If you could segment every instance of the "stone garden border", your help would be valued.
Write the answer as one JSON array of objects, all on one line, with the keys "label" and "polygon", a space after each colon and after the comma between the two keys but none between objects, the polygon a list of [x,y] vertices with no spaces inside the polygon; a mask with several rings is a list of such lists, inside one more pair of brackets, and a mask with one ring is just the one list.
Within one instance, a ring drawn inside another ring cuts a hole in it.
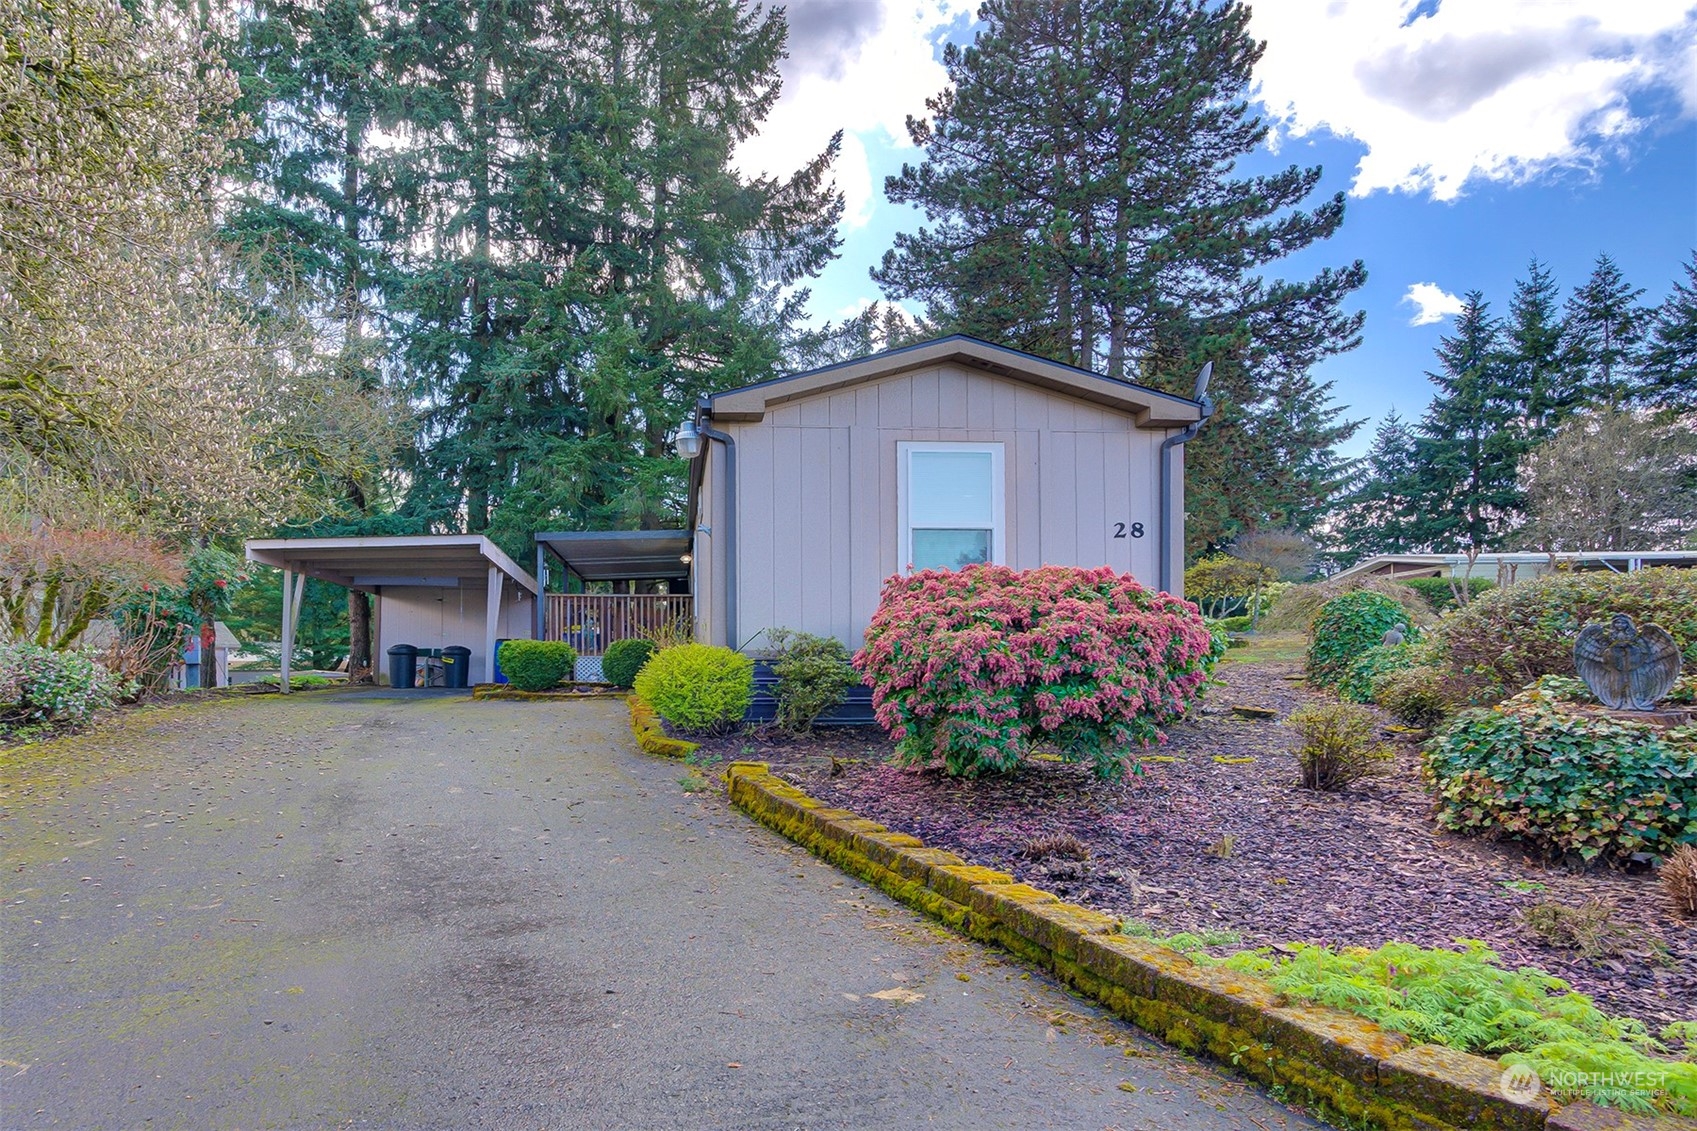
[{"label": "stone garden border", "polygon": [[564,689],[536,691],[526,691],[513,687],[509,684],[484,684],[475,684],[471,690],[471,698],[479,700],[542,700],[565,701],[624,698],[625,692],[610,685],[587,691]]},{"label": "stone garden border", "polygon": [[659,717],[652,707],[634,693],[629,693],[626,697],[629,709],[632,731],[639,746],[649,754],[671,758],[683,758],[695,752],[699,747],[698,743],[671,737],[666,734]]},{"label": "stone garden border", "polygon": [[[1516,1099],[1504,1094],[1504,1069],[1497,1061],[1411,1040],[1352,1015],[1322,1007],[1289,1004],[1261,979],[1197,964],[1176,951],[1121,934],[1115,918],[1068,903],[992,869],[970,865],[964,859],[841,809],[830,808],[773,775],[766,763],[734,762],[725,773],[731,804],[820,857],[974,939],[994,944],[1046,971],[1168,1044],[1224,1062],[1263,1084],[1283,1086],[1345,1115],[1396,1131],[1653,1131],[1697,1131],[1697,1121],[1671,1116],[1639,1116],[1579,1101],[1557,1108],[1544,1093]],[[650,708],[631,697],[632,725],[643,748],[659,754],[643,736],[659,732]],[[658,742],[694,747],[662,736]]]}]

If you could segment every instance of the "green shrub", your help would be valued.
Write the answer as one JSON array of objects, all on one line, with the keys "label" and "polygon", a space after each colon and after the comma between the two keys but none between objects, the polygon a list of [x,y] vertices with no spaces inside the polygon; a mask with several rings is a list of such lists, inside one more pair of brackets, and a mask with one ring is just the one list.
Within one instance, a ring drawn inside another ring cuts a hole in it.
[{"label": "green shrub", "polygon": [[[1265,978],[1281,995],[1354,1013],[1410,1038],[1533,1068],[1560,1101],[1582,1096],[1598,1103],[1646,1113],[1655,1105],[1668,1112],[1697,1116],[1697,1063],[1667,1057],[1667,1048],[1636,1019],[1609,1016],[1562,980],[1533,968],[1506,970],[1482,943],[1463,940],[1464,950],[1429,949],[1398,941],[1374,949],[1348,948],[1335,951],[1309,944],[1242,952],[1220,961],[1195,953],[1194,960]],[[1636,1079],[1659,1080],[1660,1093],[1594,1081]],[[1680,1030],[1672,1026],[1662,1032],[1665,1039],[1677,1039]]]},{"label": "green shrub", "polygon": [[572,675],[577,657],[576,651],[566,642],[513,639],[505,642],[499,648],[498,658],[501,669],[512,686],[524,691],[534,692],[546,690],[555,686]]},{"label": "green shrub", "polygon": [[1381,770],[1393,752],[1375,741],[1378,723],[1372,712],[1362,707],[1344,703],[1317,703],[1303,706],[1292,713],[1288,721],[1297,730],[1300,741],[1293,751],[1299,764],[1302,784],[1307,788],[1328,791],[1342,788]]},{"label": "green shrub", "polygon": [[838,639],[779,629],[767,633],[771,646],[771,667],[778,680],[774,689],[777,725],[792,733],[808,733],[819,716],[842,703],[849,688],[860,682],[852,666],[850,651]]},{"label": "green shrub", "polygon": [[1372,702],[1386,710],[1397,722],[1407,726],[1425,729],[1436,727],[1456,708],[1444,689],[1444,672],[1436,666],[1418,665],[1396,668],[1377,674],[1372,683]]},{"label": "green shrub", "polygon": [[1248,615],[1240,615],[1215,619],[1212,624],[1227,632],[1242,632],[1250,630],[1253,618]]},{"label": "green shrub", "polygon": [[1550,574],[1489,592],[1447,616],[1433,636],[1452,683],[1473,703],[1496,702],[1548,674],[1574,675],[1573,642],[1579,631],[1589,623],[1606,621],[1616,612],[1630,616],[1640,625],[1656,623],[1670,633],[1683,652],[1687,668],[1697,667],[1697,570],[1655,568],[1620,574],[1606,571]]},{"label": "green shrub", "polygon": [[1373,690],[1376,679],[1382,675],[1413,666],[1418,654],[1414,646],[1406,643],[1400,645],[1375,645],[1362,653],[1348,665],[1346,672],[1334,689],[1338,696],[1347,701],[1357,703],[1373,703]]},{"label": "green shrub", "polygon": [[1411,578],[1399,580],[1398,584],[1414,590],[1422,597],[1432,612],[1440,614],[1457,607],[1456,592],[1459,587],[1465,595],[1463,603],[1469,603],[1483,593],[1495,587],[1495,582],[1483,577],[1455,578],[1433,577],[1429,578]]},{"label": "green shrub", "polygon": [[635,693],[668,723],[685,731],[719,731],[740,722],[748,709],[752,691],[752,660],[728,647],[699,644],[686,644],[658,650],[644,665],[634,680]]},{"label": "green shrub", "polygon": [[115,705],[131,689],[85,652],[56,650],[31,643],[0,643],[0,731],[47,726],[78,726],[88,721],[96,711]]},{"label": "green shrub", "polygon": [[616,686],[627,689],[632,688],[637,674],[658,648],[653,642],[643,639],[623,639],[614,642],[608,646],[602,658],[602,671],[605,679]]},{"label": "green shrub", "polygon": [[1379,646],[1384,635],[1393,628],[1403,626],[1406,640],[1411,642],[1418,637],[1418,628],[1410,623],[1403,606],[1386,595],[1370,590],[1355,590],[1333,598],[1320,607],[1310,629],[1310,645],[1307,658],[1307,679],[1312,686],[1334,687],[1346,677],[1352,664],[1370,649]]},{"label": "green shrub", "polygon": [[1697,843],[1697,726],[1664,729],[1573,709],[1573,680],[1548,677],[1498,707],[1464,712],[1424,751],[1426,773],[1439,790],[1438,819],[1443,826],[1462,832],[1524,839],[1555,854],[1576,853],[1586,860],[1623,857],[1639,851],[1667,855],[1679,844]]}]

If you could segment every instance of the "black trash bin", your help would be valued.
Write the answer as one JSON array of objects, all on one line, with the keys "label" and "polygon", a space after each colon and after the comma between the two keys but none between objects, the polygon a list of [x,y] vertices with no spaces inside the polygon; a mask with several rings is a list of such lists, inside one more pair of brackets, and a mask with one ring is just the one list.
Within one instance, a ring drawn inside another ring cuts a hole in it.
[{"label": "black trash bin", "polygon": [[388,648],[390,685],[396,688],[413,688],[416,680],[416,664],[418,648],[408,644],[397,644]]},{"label": "black trash bin", "polygon": [[448,688],[467,688],[469,684],[469,662],[471,653],[469,648],[461,646],[447,646],[440,651],[444,675],[443,685]]}]

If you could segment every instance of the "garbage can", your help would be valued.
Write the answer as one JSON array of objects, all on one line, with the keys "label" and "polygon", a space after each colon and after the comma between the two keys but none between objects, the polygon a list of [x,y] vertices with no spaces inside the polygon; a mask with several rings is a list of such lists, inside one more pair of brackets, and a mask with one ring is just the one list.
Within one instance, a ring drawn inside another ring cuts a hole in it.
[{"label": "garbage can", "polygon": [[496,640],[496,650],[494,658],[493,682],[498,685],[509,683],[506,673],[502,670],[499,659],[501,645],[507,642],[507,637]]},{"label": "garbage can", "polygon": [[397,644],[388,648],[390,685],[396,688],[412,688],[416,680],[416,671],[417,647],[407,644]]},{"label": "garbage can", "polygon": [[450,688],[467,688],[469,684],[469,673],[470,649],[462,646],[447,646],[440,651],[444,675],[443,686]]}]

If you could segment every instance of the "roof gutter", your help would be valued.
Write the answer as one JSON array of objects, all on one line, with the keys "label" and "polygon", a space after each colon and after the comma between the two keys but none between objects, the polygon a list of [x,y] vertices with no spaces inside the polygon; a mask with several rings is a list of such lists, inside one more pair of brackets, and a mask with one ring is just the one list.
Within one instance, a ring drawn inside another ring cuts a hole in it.
[{"label": "roof gutter", "polygon": [[1198,375],[1193,399],[1200,403],[1201,414],[1198,420],[1164,441],[1160,449],[1160,557],[1158,570],[1160,591],[1173,592],[1172,548],[1177,535],[1175,527],[1180,514],[1175,514],[1172,495],[1174,450],[1194,439],[1215,411],[1215,404],[1205,393],[1213,368],[1213,362],[1207,362]]}]

